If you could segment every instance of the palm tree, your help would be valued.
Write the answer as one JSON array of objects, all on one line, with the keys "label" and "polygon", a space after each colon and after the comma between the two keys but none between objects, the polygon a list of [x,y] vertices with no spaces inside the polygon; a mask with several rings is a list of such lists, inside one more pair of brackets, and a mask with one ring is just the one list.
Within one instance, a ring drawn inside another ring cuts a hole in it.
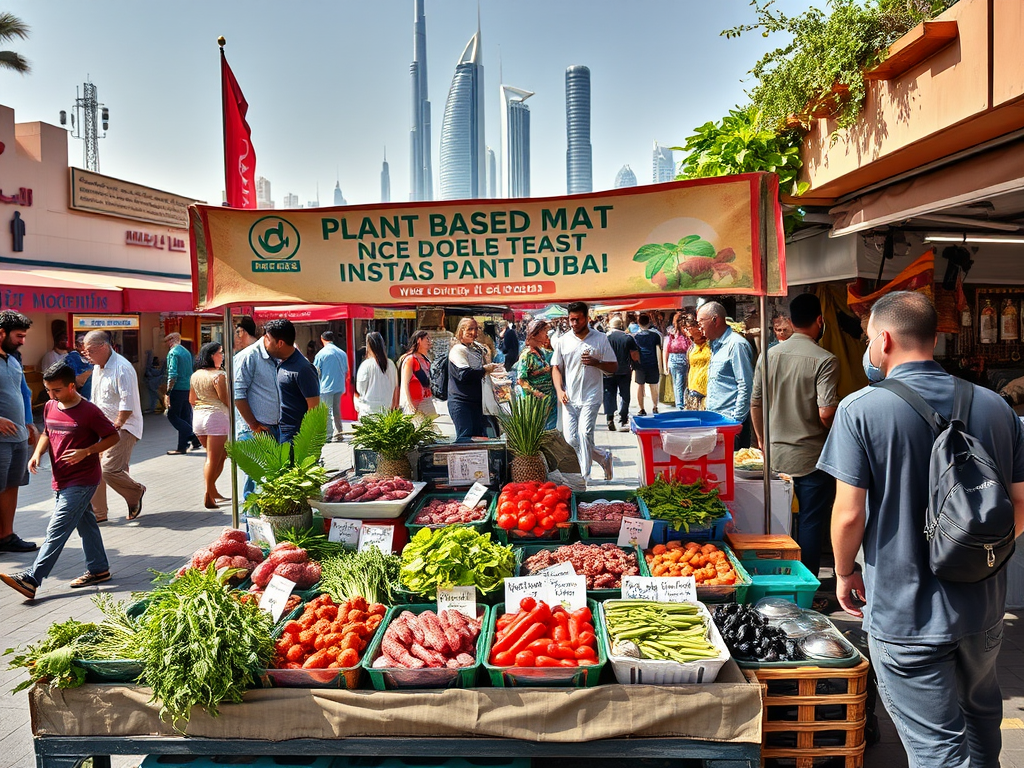
[{"label": "palm tree", "polygon": [[[0,43],[16,38],[27,39],[29,34],[29,26],[11,13],[3,12],[0,15]],[[30,65],[27,59],[13,51],[0,50],[0,69],[10,69],[23,74],[30,72]]]}]

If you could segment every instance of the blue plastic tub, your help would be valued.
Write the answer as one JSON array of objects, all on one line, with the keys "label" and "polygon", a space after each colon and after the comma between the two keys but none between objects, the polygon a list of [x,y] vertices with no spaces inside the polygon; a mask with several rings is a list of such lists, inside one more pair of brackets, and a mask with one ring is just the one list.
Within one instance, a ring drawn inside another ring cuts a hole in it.
[{"label": "blue plastic tub", "polygon": [[[678,531],[674,529],[672,524],[666,520],[662,519],[651,518],[654,523],[649,545],[664,544],[672,540],[699,540],[720,541],[724,540],[727,526],[732,520],[731,512],[726,508],[726,515],[714,521],[707,527],[699,527],[691,524],[689,531],[681,526]],[[649,516],[649,508],[643,507]]]}]

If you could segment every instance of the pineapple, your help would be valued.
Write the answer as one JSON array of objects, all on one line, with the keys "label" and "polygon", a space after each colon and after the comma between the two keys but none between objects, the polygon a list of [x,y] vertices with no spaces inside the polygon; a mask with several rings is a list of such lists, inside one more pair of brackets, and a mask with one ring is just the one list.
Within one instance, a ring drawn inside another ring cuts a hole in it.
[{"label": "pineapple", "polygon": [[524,482],[533,481],[544,482],[547,478],[547,470],[540,449],[551,404],[548,400],[527,395],[520,397],[513,397],[510,404],[510,413],[503,413],[499,417],[506,439],[508,449],[514,456],[510,467],[512,482]]}]

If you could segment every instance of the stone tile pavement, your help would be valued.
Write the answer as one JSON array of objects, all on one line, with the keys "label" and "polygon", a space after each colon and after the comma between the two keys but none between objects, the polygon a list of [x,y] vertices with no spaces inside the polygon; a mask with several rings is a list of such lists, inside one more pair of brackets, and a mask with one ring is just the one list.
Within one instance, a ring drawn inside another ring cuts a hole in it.
[{"label": "stone tile pavement", "polygon": [[[136,446],[131,473],[148,487],[143,513],[135,522],[126,521],[123,501],[112,493],[110,521],[101,528],[115,579],[94,589],[71,591],[66,584],[85,569],[78,536],[73,535],[51,577],[44,583],[34,604],[26,604],[16,592],[0,584],[0,650],[40,638],[52,621],[89,618],[97,614],[89,597],[100,590],[121,599],[149,587],[150,570],[167,571],[179,566],[195,550],[215,537],[220,528],[231,523],[230,507],[211,512],[202,506],[202,453],[166,457],[165,451],[174,447],[174,432],[162,416],[145,416],[145,438]],[[1004,694],[1003,767],[1024,768],[1024,622],[1018,613],[1008,613],[1000,664],[1000,678]],[[0,768],[28,768],[34,761],[26,693],[11,696],[9,692],[22,678],[21,671],[7,671],[0,662]],[[52,506],[49,476],[41,471],[21,493],[16,527],[21,536],[41,542]],[[608,433],[601,418],[597,430],[597,445],[613,450],[615,478],[611,483],[595,482],[596,489],[637,483],[639,452],[630,433]],[[897,768],[907,765],[905,753],[881,704],[877,708],[883,741],[867,750],[865,766]],[[330,468],[351,467],[351,450],[347,444],[329,444],[324,454]],[[10,572],[27,566],[34,555],[0,554],[0,571]],[[142,758],[114,757],[114,768],[136,767]],[[220,483],[221,492],[229,492],[230,484],[226,472]],[[441,426],[451,434],[450,420],[443,416]],[[595,477],[603,474],[595,466]]]}]

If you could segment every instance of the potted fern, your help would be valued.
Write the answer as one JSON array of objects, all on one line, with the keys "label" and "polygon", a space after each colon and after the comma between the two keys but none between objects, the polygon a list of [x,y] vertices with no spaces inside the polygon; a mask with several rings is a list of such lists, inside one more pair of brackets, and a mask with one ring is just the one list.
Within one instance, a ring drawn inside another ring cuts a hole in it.
[{"label": "potted fern", "polygon": [[258,489],[244,500],[243,509],[247,514],[256,515],[267,522],[277,531],[285,531],[290,528],[306,529],[312,527],[312,511],[307,500],[320,498],[321,487],[327,480],[327,472],[320,463],[321,453],[327,437],[328,415],[326,406],[321,404],[305,414],[299,429],[291,443],[280,444],[271,436],[265,433],[254,434],[251,439],[233,441],[226,444],[226,452],[239,468],[255,481]]},{"label": "potted fern", "polygon": [[353,430],[352,443],[354,447],[375,452],[378,456],[376,475],[412,479],[412,470],[408,455],[415,447],[437,441],[441,435],[434,426],[434,417],[420,420],[397,409],[391,409],[380,413],[362,415]]},{"label": "potted fern", "polygon": [[511,481],[519,483],[532,481],[543,482],[547,481],[547,469],[541,454],[541,446],[551,405],[549,398],[539,398],[532,396],[512,397],[509,413],[503,412],[498,416],[502,429],[505,434],[508,450],[512,452],[514,457],[510,465]]}]

